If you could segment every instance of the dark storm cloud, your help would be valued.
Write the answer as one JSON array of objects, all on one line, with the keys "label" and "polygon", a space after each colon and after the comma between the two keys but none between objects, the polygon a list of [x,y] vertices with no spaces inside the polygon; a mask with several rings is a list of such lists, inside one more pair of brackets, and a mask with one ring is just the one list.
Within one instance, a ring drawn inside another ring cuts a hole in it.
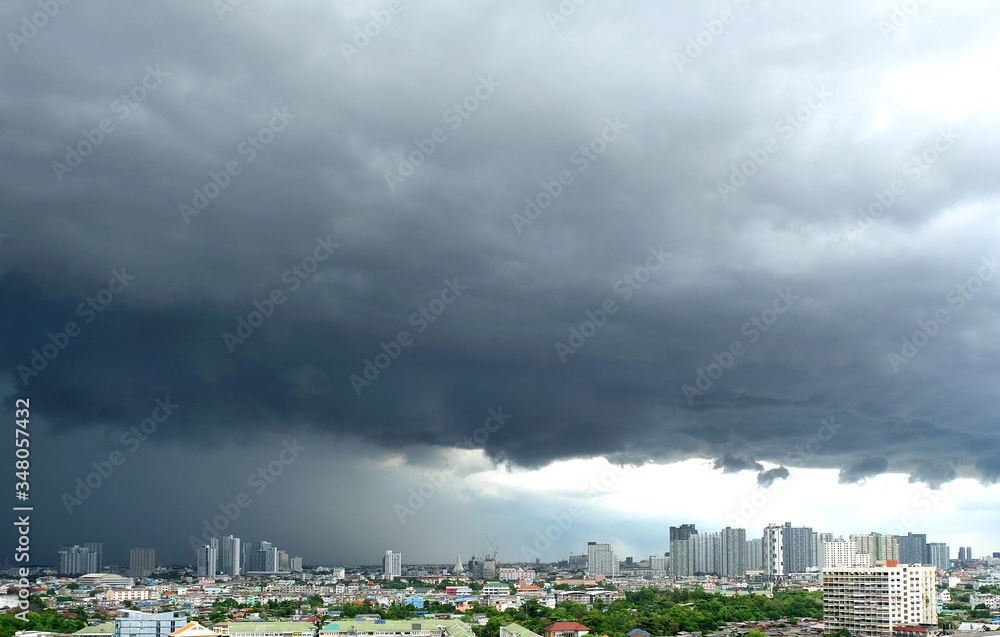
[{"label": "dark storm cloud", "polygon": [[[585,5],[551,29],[545,14],[555,3],[522,1],[502,4],[407,3],[377,35],[355,41],[380,3],[241,5],[220,20],[210,4],[72,3],[1,65],[4,81],[0,269],[4,298],[2,359],[11,384],[35,396],[58,434],[95,426],[128,427],[148,413],[152,399],[168,394],[185,406],[164,438],[219,445],[292,424],[363,438],[385,448],[458,444],[499,405],[513,418],[482,444],[495,460],[536,468],[558,458],[605,456],[630,464],[710,457],[722,471],[761,470],[761,462],[840,469],[843,482],[895,470],[935,484],[964,474],[994,481],[997,440],[991,397],[997,380],[996,117],[981,103],[938,106],[952,91],[892,93],[883,87],[916,68],[953,63],[990,42],[997,11],[926,7],[888,38],[878,30],[892,3],[849,3],[834,10],[781,2]],[[695,57],[684,51],[725,8],[735,19]],[[35,6],[7,3],[2,20],[14,30]],[[134,277],[122,291],[101,293],[122,268]],[[784,466],[759,474],[762,483],[789,475]],[[692,57],[679,71],[674,53]],[[70,320],[80,333],[62,339]],[[573,348],[562,362],[557,342]],[[67,342],[50,361],[42,353]],[[71,155],[95,145],[78,164]]]},{"label": "dark storm cloud", "polygon": [[765,488],[770,487],[775,481],[782,479],[786,479],[789,477],[790,473],[786,467],[778,467],[776,468],[760,472],[757,477],[757,484]]}]

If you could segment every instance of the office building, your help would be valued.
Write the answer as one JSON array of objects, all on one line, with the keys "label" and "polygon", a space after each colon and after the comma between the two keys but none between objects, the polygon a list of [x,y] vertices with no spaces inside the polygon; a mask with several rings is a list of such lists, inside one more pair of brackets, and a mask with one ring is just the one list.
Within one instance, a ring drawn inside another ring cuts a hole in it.
[{"label": "office building", "polygon": [[837,566],[824,568],[822,573],[824,632],[829,633],[846,630],[854,637],[893,637],[894,633],[905,627],[930,627],[937,629],[935,569],[930,566],[901,564],[891,560],[868,567],[855,567]]},{"label": "office building", "polygon": [[131,610],[118,610],[115,621],[114,637],[169,637],[171,633],[186,625],[188,621],[185,614],[179,611],[159,613],[148,613]]},{"label": "office building", "polygon": [[936,569],[942,573],[946,573],[950,567],[950,550],[947,544],[943,543],[928,543],[929,561]]},{"label": "office building", "polygon": [[727,527],[720,532],[721,542],[721,567],[720,574],[725,577],[743,577],[747,569],[746,550],[746,529]]},{"label": "office building", "polygon": [[401,553],[399,552],[395,552],[390,549],[387,550],[383,559],[383,575],[385,579],[393,580],[396,577],[400,577],[402,572]]},{"label": "office building", "polygon": [[587,574],[594,575],[600,574],[606,577],[616,577],[619,573],[619,563],[611,545],[607,543],[588,542],[588,561]]},{"label": "office building", "polygon": [[130,552],[130,557],[129,576],[137,579],[150,577],[155,569],[155,549],[151,548],[133,548]]}]

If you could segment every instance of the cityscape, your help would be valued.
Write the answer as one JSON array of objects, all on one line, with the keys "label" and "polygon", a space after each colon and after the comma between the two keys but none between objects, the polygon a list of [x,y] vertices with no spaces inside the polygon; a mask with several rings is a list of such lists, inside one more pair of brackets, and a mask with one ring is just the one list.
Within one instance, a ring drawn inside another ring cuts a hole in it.
[{"label": "cityscape", "polygon": [[[886,535],[875,532],[840,537],[787,523],[766,525],[760,537],[747,539],[747,529],[727,527],[716,532],[700,532],[692,522],[670,527],[663,540],[670,550],[639,559],[619,556],[611,543],[588,541],[585,552],[558,562],[501,562],[493,538],[485,537],[492,550],[446,565],[406,564],[401,553],[388,548],[377,566],[304,566],[302,557],[292,556],[268,541],[245,541],[233,535],[215,537],[197,549],[196,564],[159,564],[155,548],[130,548],[128,566],[105,565],[103,542],[89,541],[60,547],[57,566],[6,569],[8,578],[0,584],[0,603],[10,609],[4,629],[13,634],[12,616],[37,626],[23,635],[75,634],[147,637],[282,635],[305,637],[368,635],[452,637],[580,637],[594,629],[610,636],[700,633],[704,635],[781,635],[824,634],[864,637],[929,637],[943,633],[969,636],[1000,624],[1000,551],[976,557],[971,547],[958,547],[956,558],[945,542],[928,542],[927,534]],[[646,607],[657,599],[667,610],[662,618]],[[754,599],[765,600],[767,612],[754,608]],[[690,607],[716,610],[691,614]],[[689,615],[672,613],[671,609],[688,609]]]},{"label": "cityscape", "polygon": [[995,0],[622,0],[0,0],[0,412],[6,419],[7,511],[0,523],[0,637],[979,637],[1000,630],[1000,93],[1000,3]]}]

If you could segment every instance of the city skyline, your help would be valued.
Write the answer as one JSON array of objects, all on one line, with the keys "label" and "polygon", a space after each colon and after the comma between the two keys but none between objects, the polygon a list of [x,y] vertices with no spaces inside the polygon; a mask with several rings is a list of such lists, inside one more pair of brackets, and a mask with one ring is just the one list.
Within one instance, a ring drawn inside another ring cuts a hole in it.
[{"label": "city skyline", "polygon": [[[31,564],[57,559],[59,546],[94,537],[105,543],[104,563],[129,564],[129,547],[154,547],[159,562],[195,565],[213,536],[268,542],[311,563],[379,562],[388,546],[415,562],[451,563],[458,552],[514,562],[564,559],[598,540],[620,557],[664,553],[671,525],[759,530],[791,521],[787,534],[918,533],[953,547],[1000,548],[1000,439],[993,400],[1000,377],[1000,156],[1000,101],[993,77],[1000,62],[1000,6],[979,2],[940,3],[858,0],[814,7],[781,0],[578,2],[551,0],[473,3],[399,0],[176,3],[12,0],[0,6],[7,50],[0,57],[5,93],[0,160],[0,408],[18,425],[8,440],[12,502],[30,509]],[[247,555],[265,570],[284,558],[268,546]],[[15,548],[21,532],[8,522],[0,540]],[[233,569],[242,552],[215,555]],[[707,562],[707,539],[689,555]]]}]

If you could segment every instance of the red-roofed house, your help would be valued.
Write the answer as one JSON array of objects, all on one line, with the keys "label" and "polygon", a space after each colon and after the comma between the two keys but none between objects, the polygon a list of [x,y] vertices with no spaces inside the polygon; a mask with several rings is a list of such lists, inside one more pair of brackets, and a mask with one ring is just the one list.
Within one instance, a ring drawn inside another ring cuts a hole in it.
[{"label": "red-roofed house", "polygon": [[589,633],[589,628],[577,622],[556,622],[544,628],[544,637],[583,637]]}]

